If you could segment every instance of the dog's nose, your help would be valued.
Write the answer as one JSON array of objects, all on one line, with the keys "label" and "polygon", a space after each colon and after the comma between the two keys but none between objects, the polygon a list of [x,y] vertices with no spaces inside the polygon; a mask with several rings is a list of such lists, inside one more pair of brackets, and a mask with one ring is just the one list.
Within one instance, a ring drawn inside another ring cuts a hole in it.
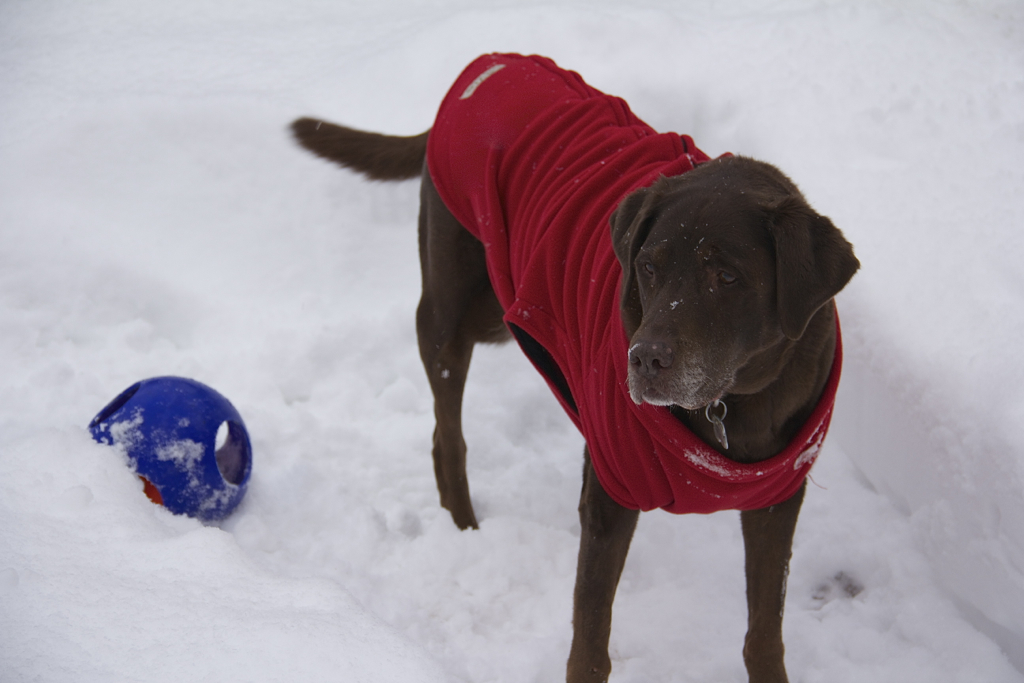
[{"label": "dog's nose", "polygon": [[634,344],[629,350],[629,360],[631,364],[643,377],[655,377],[659,371],[671,367],[674,359],[674,352],[668,344],[661,342],[649,342],[644,341]]}]

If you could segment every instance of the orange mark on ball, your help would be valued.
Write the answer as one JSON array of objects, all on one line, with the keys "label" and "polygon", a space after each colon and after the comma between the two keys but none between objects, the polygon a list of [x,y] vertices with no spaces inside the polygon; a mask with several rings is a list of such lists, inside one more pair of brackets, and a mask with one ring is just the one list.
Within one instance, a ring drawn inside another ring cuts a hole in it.
[{"label": "orange mark on ball", "polygon": [[154,484],[144,477],[140,475],[139,478],[144,484],[144,492],[150,500],[159,505],[163,505],[163,501],[162,496],[158,488]]}]

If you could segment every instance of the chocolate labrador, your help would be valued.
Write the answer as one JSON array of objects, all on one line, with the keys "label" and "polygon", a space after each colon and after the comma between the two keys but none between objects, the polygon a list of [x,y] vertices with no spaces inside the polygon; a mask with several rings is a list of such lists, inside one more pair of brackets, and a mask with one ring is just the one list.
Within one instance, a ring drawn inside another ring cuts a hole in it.
[{"label": "chocolate labrador", "polygon": [[787,681],[781,627],[791,545],[807,477],[827,430],[842,359],[833,298],[860,267],[850,245],[829,219],[813,211],[793,183],[772,165],[731,154],[711,160],[686,136],[656,133],[634,115],[623,101],[600,92],[545,58],[495,54],[474,60],[450,90],[430,131],[411,137],[385,136],[305,118],[291,124],[295,138],[308,150],[376,180],[397,180],[422,176],[419,238],[423,288],[417,315],[418,345],[434,396],[436,423],[432,456],[441,502],[461,529],[477,527],[466,476],[461,414],[463,390],[474,344],[516,339],[586,439],[580,512],[581,530],[567,681],[606,681],[611,669],[608,647],[613,599],[640,510],[662,508],[676,513],[739,509],[745,546],[749,620],[743,655],[751,682]]}]

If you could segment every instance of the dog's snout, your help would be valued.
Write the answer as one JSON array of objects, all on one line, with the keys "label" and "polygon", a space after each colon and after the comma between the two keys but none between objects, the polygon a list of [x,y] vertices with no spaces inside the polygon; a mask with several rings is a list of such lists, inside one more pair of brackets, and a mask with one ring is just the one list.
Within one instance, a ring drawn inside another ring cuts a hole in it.
[{"label": "dog's snout", "polygon": [[674,360],[674,352],[670,345],[663,342],[650,342],[644,341],[633,345],[630,349],[629,354],[630,363],[642,375],[646,377],[655,377],[659,371],[670,368]]}]

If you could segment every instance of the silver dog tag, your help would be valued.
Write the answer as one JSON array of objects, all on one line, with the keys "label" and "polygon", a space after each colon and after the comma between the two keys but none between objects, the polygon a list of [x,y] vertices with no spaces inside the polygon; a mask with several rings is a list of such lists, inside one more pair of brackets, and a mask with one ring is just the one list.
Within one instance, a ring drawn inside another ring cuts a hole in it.
[{"label": "silver dog tag", "polygon": [[[723,402],[717,400],[707,406],[705,412],[706,419],[712,424],[714,432],[716,438],[726,451],[729,447],[726,429],[723,421],[728,412],[727,407]],[[722,409],[722,413],[720,416],[711,412],[713,407],[717,408],[720,405]]]}]

